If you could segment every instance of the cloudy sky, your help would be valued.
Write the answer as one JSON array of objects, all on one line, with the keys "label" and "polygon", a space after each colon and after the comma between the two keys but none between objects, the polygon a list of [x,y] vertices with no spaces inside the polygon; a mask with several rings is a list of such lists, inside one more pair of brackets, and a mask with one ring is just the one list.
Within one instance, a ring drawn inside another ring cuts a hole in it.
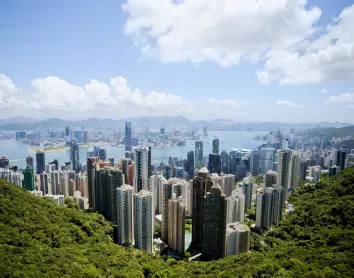
[{"label": "cloudy sky", "polygon": [[34,118],[58,117],[65,119],[82,119],[90,117],[107,117],[116,119],[129,116],[156,115],[182,115],[192,119],[210,119],[221,118],[238,120],[292,122],[337,121],[354,122],[354,0],[323,1],[319,0],[131,0],[124,1],[68,0],[57,1],[2,0],[0,4],[0,118],[23,116]]}]

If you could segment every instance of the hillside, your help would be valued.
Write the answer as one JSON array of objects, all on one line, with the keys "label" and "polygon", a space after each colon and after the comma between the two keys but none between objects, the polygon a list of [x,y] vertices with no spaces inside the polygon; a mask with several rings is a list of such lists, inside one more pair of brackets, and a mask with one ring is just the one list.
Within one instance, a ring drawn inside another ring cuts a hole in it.
[{"label": "hillside", "polygon": [[252,253],[234,256],[211,262],[189,262],[157,258],[131,248],[127,249],[114,244],[112,240],[112,226],[99,215],[95,213],[87,213],[73,208],[59,207],[47,200],[32,196],[23,189],[0,180],[0,277],[7,277],[198,277],[351,277],[354,270],[354,168],[349,168],[331,179],[325,178],[317,184],[299,188],[296,194],[292,195],[290,201],[295,207],[293,214],[281,222],[277,228],[267,234],[259,235],[252,233]]},{"label": "hillside", "polygon": [[330,140],[333,137],[341,137],[349,135],[354,134],[354,126],[352,125],[350,126],[341,127],[337,128],[333,127],[327,128],[311,129],[308,131],[308,135],[311,137],[318,136],[323,136],[327,135]]}]

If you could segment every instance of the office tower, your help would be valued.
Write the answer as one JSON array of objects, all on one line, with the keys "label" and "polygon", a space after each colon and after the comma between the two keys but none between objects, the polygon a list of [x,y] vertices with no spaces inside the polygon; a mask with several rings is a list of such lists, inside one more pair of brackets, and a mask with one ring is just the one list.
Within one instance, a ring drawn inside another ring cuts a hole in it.
[{"label": "office tower", "polygon": [[260,174],[260,157],[259,152],[256,148],[255,150],[252,150],[250,156],[250,170],[251,174],[255,176]]},{"label": "office tower", "polygon": [[337,152],[336,161],[336,165],[340,167],[340,170],[343,170],[345,167],[345,163],[347,151],[347,147],[344,145],[342,145],[340,149]]},{"label": "office tower", "polygon": [[94,155],[93,156],[95,157],[99,157],[99,149],[101,149],[97,146],[94,146],[94,150],[93,151]]},{"label": "office tower", "polygon": [[[237,175],[236,174],[236,166],[239,165],[240,165],[242,157],[242,153],[234,150],[230,152],[229,159],[229,168],[228,172],[231,174]],[[236,178],[238,178],[237,176]]]},{"label": "office tower", "polygon": [[203,165],[203,141],[195,141],[195,166],[199,168]]},{"label": "office tower", "polygon": [[241,185],[243,193],[245,196],[245,209],[250,209],[251,207],[253,187],[253,183],[247,178],[244,178],[242,183]]},{"label": "office tower", "polygon": [[83,142],[84,144],[88,144],[89,142],[89,140],[88,131],[84,131],[83,136]]},{"label": "office tower", "polygon": [[76,191],[76,181],[73,179],[69,179],[69,186],[68,184],[69,190],[69,196],[74,196],[74,192]]},{"label": "office tower", "polygon": [[33,157],[32,156],[28,156],[27,158],[26,156],[26,165],[33,168],[34,164],[33,163]]},{"label": "office tower", "polygon": [[299,181],[306,181],[307,170],[307,166],[308,166],[306,161],[305,160],[301,160],[300,162],[300,166]]},{"label": "office tower", "polygon": [[247,167],[243,164],[239,164],[241,165],[236,165],[236,171],[235,175],[236,177],[236,181],[240,181],[241,180],[247,176]]},{"label": "office tower", "polygon": [[273,169],[274,154],[275,150],[274,148],[261,148],[260,153],[260,163],[261,173],[264,174],[268,171]]},{"label": "office tower", "polygon": [[115,162],[114,158],[109,158],[108,160],[111,164],[112,167],[114,167]]},{"label": "office tower", "polygon": [[301,167],[300,154],[297,152],[293,152],[290,159],[289,172],[289,179],[288,188],[294,190],[298,187],[300,180],[300,165]]},{"label": "office tower", "polygon": [[139,192],[134,194],[134,244],[137,249],[144,250],[148,253],[152,253],[152,247],[153,233],[154,229],[153,224],[154,219],[152,199],[152,193],[146,190],[142,190]]},{"label": "office tower", "polygon": [[76,140],[72,140],[71,147],[71,151],[70,156],[72,168],[73,171],[78,172],[80,171],[79,158],[79,145]]},{"label": "office tower", "polygon": [[207,126],[203,127],[203,135],[206,136],[207,134],[207,127],[205,127]]},{"label": "office tower", "polygon": [[48,174],[46,172],[42,172],[42,174],[40,174],[40,191],[42,191],[43,195],[43,196],[47,194],[50,194],[49,190],[51,191],[51,189],[49,189],[48,179]]},{"label": "office tower", "polygon": [[97,193],[95,184],[96,164],[97,162],[98,164],[98,158],[96,157],[89,157],[91,158],[87,158],[87,171],[88,185],[88,189],[89,207],[91,208],[95,211],[97,211],[97,206],[96,208],[97,200]]},{"label": "office tower", "polygon": [[132,151],[132,126],[131,122],[126,122],[125,125],[125,151]]},{"label": "office tower", "polygon": [[264,180],[265,187],[273,187],[271,186],[276,185],[277,181],[277,172],[269,170],[265,175]]},{"label": "office tower", "polygon": [[203,249],[202,253],[206,258],[211,259],[216,259],[224,257],[225,251],[226,220],[227,212],[227,205],[226,198],[224,194],[222,194],[220,186],[216,183],[214,183],[210,190],[206,195],[204,200],[203,219]]},{"label": "office tower", "polygon": [[241,188],[232,191],[232,195],[226,199],[227,201],[227,215],[226,224],[231,223],[238,222],[242,224],[244,222],[245,206],[245,196],[243,193]]},{"label": "office tower", "polygon": [[134,152],[130,151],[125,151],[125,158],[129,158],[134,161]]},{"label": "office tower", "polygon": [[132,245],[134,241],[133,222],[133,199],[134,189],[131,185],[125,184],[120,187],[116,187],[117,201],[117,236],[118,244],[125,245]]},{"label": "office tower", "polygon": [[228,154],[224,149],[221,153],[221,169],[224,174],[228,174],[229,172],[229,156]]},{"label": "office tower", "polygon": [[69,126],[68,125],[65,129],[65,139],[66,145],[70,145],[72,140],[71,135],[71,131]]},{"label": "office tower", "polygon": [[142,147],[140,148],[135,149],[135,153],[134,178],[134,182],[135,192],[140,192],[142,189],[150,191],[151,189],[151,179],[150,181],[151,173],[151,147],[145,148]]},{"label": "office tower", "polygon": [[83,131],[81,130],[75,130],[74,133],[74,137],[76,140],[78,144],[82,144],[83,142]]},{"label": "office tower", "polygon": [[230,223],[227,225],[226,232],[225,256],[233,255],[241,253],[246,253],[249,251],[250,241],[250,231],[248,227],[247,226],[240,223],[234,222],[236,223]]},{"label": "office tower", "polygon": [[127,182],[128,184],[133,186],[134,184],[134,161],[131,166],[130,164],[128,167],[128,182]]},{"label": "office tower", "polygon": [[208,169],[210,173],[215,173],[220,174],[221,172],[221,155],[213,153],[211,154],[209,154],[209,158]]},{"label": "office tower", "polygon": [[36,153],[36,164],[37,174],[40,174],[45,171],[45,153],[40,151]]},{"label": "office tower", "polygon": [[51,194],[54,195],[59,195],[60,193],[60,188],[59,171],[54,170],[56,171],[51,172],[50,176],[51,186]]},{"label": "office tower", "polygon": [[209,172],[207,168],[203,167],[199,171],[197,176],[193,178],[193,186],[192,193],[193,191],[192,214],[192,243],[194,248],[201,251],[203,244],[203,221],[204,201],[204,197],[207,191],[209,191],[212,185],[212,182],[209,176]]},{"label": "office tower", "polygon": [[98,152],[98,156],[100,160],[105,160],[106,162],[107,158],[107,154],[106,149],[102,148],[99,148]]},{"label": "office tower", "polygon": [[166,179],[168,179],[172,177],[173,171],[172,166],[170,165],[166,165]]},{"label": "office tower", "polygon": [[171,200],[169,200],[168,209],[169,209],[168,228],[168,240],[167,242],[169,247],[176,251],[180,254],[184,254],[185,246],[185,206],[182,196],[178,197],[174,193]]},{"label": "office tower", "polygon": [[23,172],[24,178],[23,183],[23,187],[27,190],[32,191],[36,190],[35,186],[34,177],[34,172],[32,167],[27,166],[25,170]]},{"label": "office tower", "polygon": [[288,187],[289,181],[289,168],[290,164],[291,156],[292,155],[291,150],[287,149],[288,150],[282,150],[278,151],[277,156],[277,185],[282,187],[284,190],[283,195],[284,193],[284,197],[283,202],[284,200],[283,207],[285,204],[285,202],[287,198]]},{"label": "office tower", "polygon": [[162,184],[162,206],[161,225],[161,238],[164,242],[168,243],[169,242],[168,235],[169,215],[169,200],[171,199],[172,195],[172,184],[167,181],[168,180],[163,180],[161,186]]},{"label": "office tower", "polygon": [[63,194],[65,198],[69,196],[69,181],[68,176],[66,172],[60,172],[60,194]]},{"label": "office tower", "polygon": [[194,174],[194,151],[191,151],[187,153],[187,161],[185,169],[188,173],[189,177],[189,178],[193,178]]},{"label": "office tower", "polygon": [[214,140],[213,138],[212,145],[212,153],[217,154],[219,154],[219,139],[215,138]]}]

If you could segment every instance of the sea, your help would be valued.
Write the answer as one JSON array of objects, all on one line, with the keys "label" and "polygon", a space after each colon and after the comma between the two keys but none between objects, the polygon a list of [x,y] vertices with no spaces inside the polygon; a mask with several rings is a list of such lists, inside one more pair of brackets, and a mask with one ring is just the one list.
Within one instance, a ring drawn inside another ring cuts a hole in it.
[{"label": "sea", "polygon": [[[204,143],[203,149],[204,156],[212,152],[212,141],[214,138],[218,138],[220,143],[219,148],[220,152],[225,149],[228,153],[233,149],[249,149],[251,150],[266,142],[253,139],[260,133],[257,131],[209,131],[207,136],[201,137]],[[33,157],[35,165],[35,153],[29,151],[30,148],[13,139],[11,140],[0,140],[0,157],[7,156],[11,164],[15,164],[21,169],[26,168],[26,157],[30,155]],[[170,157],[186,158],[189,151],[194,150],[194,140],[186,140],[186,144],[182,146],[177,146],[166,149],[152,149],[152,163],[159,163],[163,160],[167,165],[169,156]],[[70,150],[63,150],[45,153],[45,163],[47,164],[57,158],[60,164],[61,165],[70,160]],[[107,152],[107,158],[113,158],[117,161],[124,156],[125,149],[124,146],[120,146],[102,145],[101,147],[105,148]],[[86,164],[87,152],[93,149],[91,148],[80,148],[80,163]]]}]

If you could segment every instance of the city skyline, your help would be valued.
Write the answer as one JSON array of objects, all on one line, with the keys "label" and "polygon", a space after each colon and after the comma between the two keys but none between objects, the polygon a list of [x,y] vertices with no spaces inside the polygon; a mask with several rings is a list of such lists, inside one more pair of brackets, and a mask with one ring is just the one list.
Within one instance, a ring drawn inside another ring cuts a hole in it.
[{"label": "city skyline", "polygon": [[[157,1],[154,5],[135,0],[117,2],[89,3],[65,1],[60,3],[41,3],[21,1],[19,6],[12,1],[2,1],[0,8],[0,36],[6,39],[0,47],[0,109],[3,118],[22,116],[42,118],[49,114],[54,117],[76,119],[95,117],[115,117],[181,115],[191,119],[203,119],[222,118],[242,121],[251,120],[275,121],[281,119],[286,122],[347,121],[354,116],[353,47],[353,30],[354,7],[352,1],[326,2],[315,0],[295,0],[277,1],[266,4],[262,1],[220,1],[216,3],[201,1],[198,6],[189,1],[174,3],[167,1]],[[211,26],[202,22],[203,16],[212,21]],[[184,32],[185,24],[189,26],[188,33]],[[245,22],[240,27],[238,22]]]}]

